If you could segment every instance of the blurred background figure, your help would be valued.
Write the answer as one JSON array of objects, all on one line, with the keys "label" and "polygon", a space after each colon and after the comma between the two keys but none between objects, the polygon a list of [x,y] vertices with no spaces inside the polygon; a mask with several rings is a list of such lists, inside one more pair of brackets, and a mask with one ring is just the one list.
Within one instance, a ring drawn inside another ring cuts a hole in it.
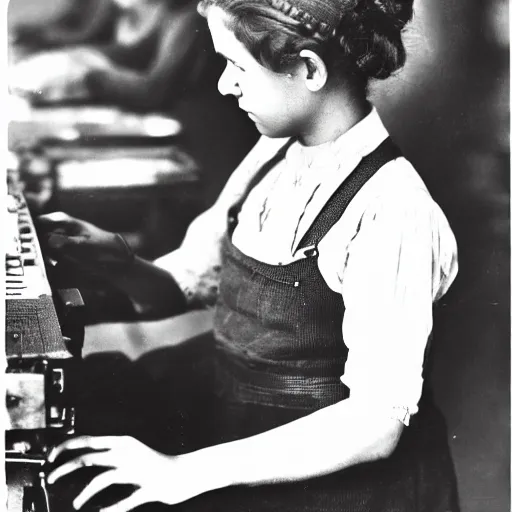
[{"label": "blurred background figure", "polygon": [[104,66],[92,67],[85,76],[86,85],[92,99],[104,103],[116,103],[127,108],[146,111],[168,109],[180,96],[199,94],[206,89],[214,89],[216,80],[214,62],[216,62],[207,30],[204,23],[197,14],[195,0],[151,0],[123,2],[130,5],[121,7],[123,15],[119,20],[116,32],[115,42],[97,50],[109,60]]},{"label": "blurred background figure", "polygon": [[43,20],[34,20],[27,22],[21,19],[16,25],[11,27],[11,38],[13,42],[24,48],[26,53],[37,52],[48,48],[79,44],[97,43],[108,42],[113,38],[115,24],[118,14],[117,4],[112,0],[69,0],[60,12],[47,21]]},{"label": "blurred background figure", "polygon": [[[15,64],[11,80],[12,88],[28,95],[34,103],[64,102],[70,100],[82,100],[105,104],[115,104],[125,108],[145,111],[165,109],[182,94],[194,94],[198,88],[213,88],[215,77],[207,77],[212,68],[213,52],[205,24],[197,14],[195,0],[106,0],[104,5],[94,21],[95,25],[105,23],[105,17],[114,22],[110,40],[101,44],[93,40],[62,40],[60,44],[46,44],[49,35],[54,34],[52,25],[39,27],[39,32],[35,32],[32,42],[35,47],[32,55],[22,58]],[[26,24],[14,30],[18,34],[22,27],[27,32]],[[63,48],[48,50],[48,46],[62,46]],[[43,40],[40,46],[37,40],[39,36]],[[73,11],[78,8],[73,4]]]}]

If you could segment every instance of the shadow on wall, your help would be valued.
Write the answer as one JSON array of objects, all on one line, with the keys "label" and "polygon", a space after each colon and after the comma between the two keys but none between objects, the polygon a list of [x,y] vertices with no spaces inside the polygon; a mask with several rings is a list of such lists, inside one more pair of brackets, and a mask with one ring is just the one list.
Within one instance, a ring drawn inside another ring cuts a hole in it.
[{"label": "shadow on wall", "polygon": [[436,313],[437,362],[435,369],[436,397],[447,418],[458,477],[463,512],[502,512],[510,509],[509,471],[510,385],[509,158],[509,128],[508,5],[504,0],[470,1],[415,1],[415,18],[406,36],[409,58],[405,69],[397,76],[374,88],[373,97],[389,129],[422,176],[433,196],[446,213],[458,240],[460,270],[456,282]]}]

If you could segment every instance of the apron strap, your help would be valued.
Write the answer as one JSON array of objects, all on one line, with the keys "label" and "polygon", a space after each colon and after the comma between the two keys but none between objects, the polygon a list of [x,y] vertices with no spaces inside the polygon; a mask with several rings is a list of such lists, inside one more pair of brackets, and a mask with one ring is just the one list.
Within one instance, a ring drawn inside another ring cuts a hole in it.
[{"label": "apron strap", "polygon": [[305,251],[307,256],[315,256],[317,252],[316,248],[318,244],[329,231],[339,220],[352,200],[368,180],[382,167],[387,163],[401,156],[401,151],[393,142],[389,136],[371,153],[363,158],[358,165],[336,190],[326,203],[313,223],[306,232],[294,252],[307,248],[311,248],[311,251]]}]

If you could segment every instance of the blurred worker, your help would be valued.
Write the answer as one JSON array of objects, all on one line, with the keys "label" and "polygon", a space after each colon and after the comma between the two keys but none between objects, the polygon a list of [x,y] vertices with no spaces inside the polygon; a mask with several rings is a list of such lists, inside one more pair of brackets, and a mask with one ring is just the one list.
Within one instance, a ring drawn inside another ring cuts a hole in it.
[{"label": "blurred worker", "polygon": [[67,0],[65,8],[57,17],[44,24],[40,24],[36,22],[26,23],[20,23],[14,26],[12,32],[12,42],[23,47],[30,53],[47,49],[71,45],[105,43],[112,40],[116,20],[119,14],[119,10],[114,0]]}]

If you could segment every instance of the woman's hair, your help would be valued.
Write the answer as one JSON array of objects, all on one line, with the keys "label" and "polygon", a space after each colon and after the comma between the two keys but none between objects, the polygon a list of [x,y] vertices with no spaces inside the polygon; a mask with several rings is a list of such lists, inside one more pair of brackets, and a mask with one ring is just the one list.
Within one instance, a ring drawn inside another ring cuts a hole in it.
[{"label": "woman's hair", "polygon": [[323,58],[330,72],[341,71],[365,86],[370,78],[385,79],[404,65],[406,56],[401,34],[413,14],[413,0],[201,0],[198,11],[205,16],[210,5],[217,5],[229,15],[228,26],[257,61],[276,72],[281,72],[299,59],[300,52],[305,49],[313,51]]}]

